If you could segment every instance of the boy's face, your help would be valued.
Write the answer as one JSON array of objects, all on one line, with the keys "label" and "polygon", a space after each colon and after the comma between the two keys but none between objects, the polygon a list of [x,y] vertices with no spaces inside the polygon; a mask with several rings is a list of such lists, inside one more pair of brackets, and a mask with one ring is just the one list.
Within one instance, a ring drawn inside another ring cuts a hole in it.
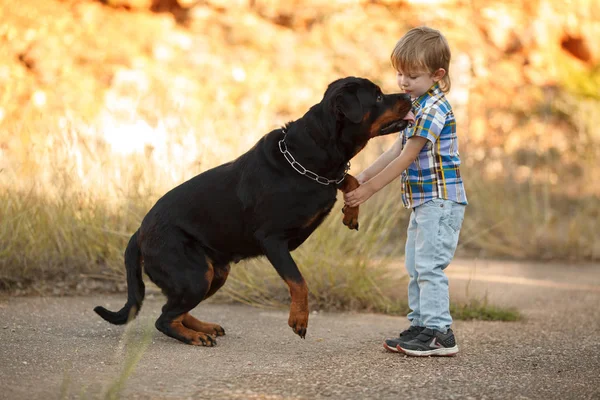
[{"label": "boy's face", "polygon": [[413,100],[419,97],[425,93],[437,82],[442,79],[445,74],[445,70],[441,68],[434,73],[427,71],[413,71],[405,73],[399,70],[396,74],[398,87],[406,93],[410,95]]}]

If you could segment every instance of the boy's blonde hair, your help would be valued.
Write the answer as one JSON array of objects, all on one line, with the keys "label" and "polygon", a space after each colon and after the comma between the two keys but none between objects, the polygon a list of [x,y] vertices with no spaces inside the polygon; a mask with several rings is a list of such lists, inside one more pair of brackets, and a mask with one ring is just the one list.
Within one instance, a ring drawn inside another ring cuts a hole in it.
[{"label": "boy's blonde hair", "polygon": [[402,71],[406,74],[421,72],[425,70],[433,73],[442,67],[446,72],[445,76],[439,82],[440,87],[443,92],[448,92],[451,86],[451,82],[449,74],[449,67],[451,56],[450,48],[446,39],[438,30],[423,26],[411,29],[398,41],[391,54],[391,61],[394,68],[398,71]]}]

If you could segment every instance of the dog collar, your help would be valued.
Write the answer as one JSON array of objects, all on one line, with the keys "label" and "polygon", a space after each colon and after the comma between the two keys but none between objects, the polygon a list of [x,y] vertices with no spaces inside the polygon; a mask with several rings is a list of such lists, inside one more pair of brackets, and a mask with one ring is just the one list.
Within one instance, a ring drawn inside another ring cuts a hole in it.
[{"label": "dog collar", "polygon": [[284,135],[284,136],[279,142],[279,149],[280,151],[291,166],[299,173],[323,185],[329,185],[334,183],[339,184],[344,180],[350,167],[350,163],[348,162],[342,175],[340,179],[329,179],[321,176],[303,167],[300,163],[296,161],[292,154],[288,150],[285,141],[285,137],[287,133],[287,129],[285,127],[281,129]]}]

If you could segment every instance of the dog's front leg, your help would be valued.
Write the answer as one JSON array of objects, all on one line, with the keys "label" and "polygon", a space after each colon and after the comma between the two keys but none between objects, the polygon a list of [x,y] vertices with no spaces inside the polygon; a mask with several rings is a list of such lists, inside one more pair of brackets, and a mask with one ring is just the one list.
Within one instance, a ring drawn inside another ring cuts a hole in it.
[{"label": "dog's front leg", "polygon": [[308,289],[305,281],[300,272],[289,251],[287,241],[272,237],[262,237],[259,233],[258,239],[265,254],[278,273],[288,286],[291,298],[291,303],[288,324],[301,338],[305,338],[308,322],[309,313],[308,304]]},{"label": "dog's front leg", "polygon": [[[350,229],[354,229],[358,230],[359,226],[358,218],[359,212],[359,206],[354,207],[350,207],[345,205],[342,209],[344,215],[343,220],[343,224],[347,226]],[[353,175],[347,174],[344,180],[338,188],[344,193],[347,193],[352,191],[359,187],[360,185],[358,181]]]}]

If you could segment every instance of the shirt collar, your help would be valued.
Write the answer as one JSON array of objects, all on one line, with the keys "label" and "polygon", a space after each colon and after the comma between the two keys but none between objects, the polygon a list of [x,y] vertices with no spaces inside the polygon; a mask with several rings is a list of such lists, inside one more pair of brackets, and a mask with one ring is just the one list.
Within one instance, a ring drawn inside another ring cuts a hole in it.
[{"label": "shirt collar", "polygon": [[431,98],[435,98],[440,97],[443,93],[439,85],[440,84],[436,82],[429,90],[418,98],[413,102],[413,106],[418,109],[422,108],[427,101]]}]

